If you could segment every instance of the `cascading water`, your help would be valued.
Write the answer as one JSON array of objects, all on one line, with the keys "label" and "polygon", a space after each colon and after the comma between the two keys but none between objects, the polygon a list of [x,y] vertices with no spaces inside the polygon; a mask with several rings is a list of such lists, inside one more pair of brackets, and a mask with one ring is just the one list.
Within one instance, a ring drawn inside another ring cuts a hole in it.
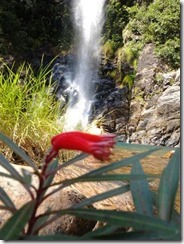
[{"label": "cascading water", "polygon": [[[73,81],[71,83],[72,89],[76,90],[78,94],[78,100],[75,105],[69,104],[65,117],[65,130],[70,130],[75,128],[79,125],[83,127],[87,125],[88,121],[88,117],[90,109],[91,101],[94,91],[94,86],[93,88],[94,80],[97,78],[99,63],[100,37],[104,19],[103,11],[105,2],[107,0],[74,0],[74,17],[75,23],[76,35],[78,42],[77,60],[76,69]],[[70,100],[72,101],[72,96]]]}]

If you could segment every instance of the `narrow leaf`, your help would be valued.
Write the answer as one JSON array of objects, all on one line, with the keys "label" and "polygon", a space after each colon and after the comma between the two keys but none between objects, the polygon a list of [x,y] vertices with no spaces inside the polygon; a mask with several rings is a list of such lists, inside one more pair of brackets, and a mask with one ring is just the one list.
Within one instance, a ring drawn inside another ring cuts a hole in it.
[{"label": "narrow leaf", "polygon": [[[130,188],[135,206],[136,210],[136,212],[150,216],[154,215],[153,214],[153,203],[151,191],[150,191],[148,182],[146,178],[142,179],[135,179],[133,178],[130,182]],[[141,163],[138,160],[137,162],[133,164],[131,172],[132,175],[137,174],[139,174],[145,176]]]},{"label": "narrow leaf", "polygon": [[177,148],[174,154],[171,158],[167,166],[166,167],[163,171],[160,182],[158,193],[158,210],[160,218],[167,221],[171,219],[171,216],[174,206],[175,199],[178,187],[180,174],[180,150],[181,149]]},{"label": "narrow leaf", "polygon": [[136,240],[134,241],[144,240],[148,242],[148,241],[152,240],[159,241],[163,240],[172,241],[177,241],[181,240],[181,235],[179,234],[176,235],[172,233],[171,234],[163,232],[162,234],[162,232],[146,231],[137,231],[135,232],[125,232],[127,233],[118,232],[110,234],[104,235],[92,236],[92,239],[95,240],[129,240],[127,241]]},{"label": "narrow leaf", "polygon": [[24,168],[20,169],[22,170],[22,172],[25,184],[28,186],[30,186],[32,181],[32,173],[29,171],[24,169]]},{"label": "narrow leaf", "polygon": [[[121,194],[122,194],[130,190],[130,188],[128,184],[124,185],[115,189],[102,193],[86,199],[81,202],[78,203],[73,205],[72,207],[75,208],[79,208],[90,205],[99,201],[101,201],[108,198]],[[44,217],[46,217],[44,216],[42,217],[40,218],[42,219]],[[50,215],[49,211],[47,214]],[[37,227],[40,228],[40,226]],[[36,231],[36,228],[35,229]]]},{"label": "narrow leaf", "polygon": [[47,169],[46,174],[50,174],[48,173],[53,172],[49,175],[51,176],[48,176],[44,183],[44,190],[42,191],[41,198],[43,198],[48,188],[50,187],[53,180],[56,172],[57,172],[58,164],[58,159],[56,159],[50,163]]},{"label": "narrow leaf", "polygon": [[155,146],[147,144],[140,144],[128,143],[119,141],[116,143],[116,147],[119,148],[125,149],[129,151],[143,152],[151,149],[157,148],[158,151],[153,155],[156,156],[161,156],[167,152],[170,151],[174,150],[173,149],[173,147],[161,146]]},{"label": "narrow leaf", "polygon": [[134,156],[128,158],[115,162],[112,164],[107,165],[100,168],[92,171],[84,175],[87,176],[98,175],[103,173],[117,169],[124,166],[130,165],[137,161],[138,160],[142,159],[143,158],[144,158],[152,153],[157,150],[159,149],[157,148],[153,148],[155,149],[152,149],[148,151],[134,155]]},{"label": "narrow leaf", "polygon": [[11,174],[7,174],[2,172],[0,172],[0,176],[3,177],[11,178],[12,180],[12,175]]},{"label": "narrow leaf", "polygon": [[57,173],[58,165],[58,159],[55,159],[54,161],[50,163],[47,169],[47,170],[46,174],[52,173],[47,179],[45,182],[44,186],[46,187],[51,185],[52,182],[54,178],[56,171]]},{"label": "narrow leaf", "polygon": [[52,241],[50,242],[57,241],[62,241],[64,240],[69,241],[73,241],[80,240],[82,239],[78,236],[67,235],[61,234],[57,235],[58,234],[54,235],[49,235],[39,236],[35,235],[23,238],[23,240],[38,241]]},{"label": "narrow leaf", "polygon": [[[32,233],[33,234],[37,234],[37,233],[47,221],[49,217],[49,215],[47,216],[46,214],[45,216],[38,218],[37,219],[35,225],[34,223],[34,227]],[[45,213],[51,210],[49,208],[49,210],[45,212]]]},{"label": "narrow leaf", "polygon": [[77,209],[71,208],[69,209],[57,211],[52,211],[51,213],[55,215],[56,214],[61,215],[70,214],[84,219],[88,219],[102,221],[114,225],[118,227],[131,227],[141,231],[154,231],[176,235],[180,235],[180,225],[175,224],[167,222],[153,216],[148,216],[133,212],[129,212],[112,210],[80,209]]},{"label": "narrow leaf", "polygon": [[82,153],[78,155],[66,162],[59,166],[58,169],[59,170],[72,164],[85,158],[90,155],[83,153]]},{"label": "narrow leaf", "polygon": [[58,171],[65,167],[66,167],[72,164],[85,158],[90,155],[83,153],[82,153],[78,155],[66,162],[60,165],[59,165],[57,169],[53,169],[52,172],[51,170],[49,174],[57,173],[55,172]]},{"label": "narrow leaf", "polygon": [[16,179],[17,180],[22,181],[23,179],[22,177],[10,163],[1,153],[0,155],[0,165],[8,171],[12,176],[12,178]]},{"label": "narrow leaf", "polygon": [[71,179],[62,181],[55,184],[55,185],[60,184],[66,184],[67,186],[74,183],[81,182],[87,182],[104,181],[129,181],[133,179],[146,179],[148,177],[153,178],[157,178],[160,176],[156,175],[147,175],[133,174],[135,175],[127,174],[114,174],[100,175],[90,176],[86,176],[86,173],[84,176],[80,176],[76,178]]},{"label": "narrow leaf", "polygon": [[115,189],[102,193],[92,197],[86,199],[81,202],[74,205],[73,208],[80,208],[85,206],[90,205],[93,203],[95,203],[102,200],[112,197],[117,195],[122,194],[129,191],[130,189],[130,188],[128,184],[124,185]]},{"label": "narrow leaf", "polygon": [[90,239],[94,239],[97,238],[97,240],[99,236],[103,236],[107,235],[110,236],[110,234],[114,233],[115,230],[117,230],[117,227],[109,224],[106,224],[106,225],[96,229],[91,232],[89,232],[86,234],[82,236],[82,239],[86,240]]},{"label": "narrow leaf", "polygon": [[14,203],[12,201],[8,195],[4,190],[4,189],[0,187],[0,199],[4,204],[6,207],[16,210]]},{"label": "narrow leaf", "polygon": [[24,228],[30,217],[33,210],[34,204],[34,202],[29,202],[22,207],[10,218],[8,220],[5,224],[0,231],[0,239],[5,240],[15,240],[19,239]]},{"label": "narrow leaf", "polygon": [[26,162],[27,162],[29,166],[33,168],[36,172],[38,172],[38,168],[37,167],[27,154],[19,147],[11,140],[6,136],[0,132],[0,139],[7,145],[18,155]]},{"label": "narrow leaf", "polygon": [[[47,197],[51,195],[52,195],[62,189],[71,185],[75,183],[82,182],[93,182],[110,181],[127,181],[132,179],[132,177],[139,179],[145,178],[150,176],[136,175],[133,176],[129,174],[121,174],[115,175],[111,174],[107,175],[100,175],[90,176],[86,176],[86,173],[85,175],[72,179],[62,181],[52,185],[52,186],[57,185],[61,185],[44,197]],[[151,174],[151,177],[159,177],[156,175],[152,176]]]}]

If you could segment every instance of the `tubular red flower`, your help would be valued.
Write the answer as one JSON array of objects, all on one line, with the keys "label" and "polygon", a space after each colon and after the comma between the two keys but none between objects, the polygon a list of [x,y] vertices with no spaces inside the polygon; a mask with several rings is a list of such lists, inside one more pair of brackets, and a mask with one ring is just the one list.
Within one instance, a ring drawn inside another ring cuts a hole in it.
[{"label": "tubular red flower", "polygon": [[105,160],[109,160],[109,158],[112,153],[111,149],[112,149],[116,142],[115,141],[115,135],[113,134],[96,135],[82,132],[78,131],[73,131],[71,132],[66,132],[59,134],[55,136],[51,139],[52,148],[50,152],[47,156],[47,161],[53,160],[52,159],[57,156],[60,149],[77,150],[82,151],[89,154],[92,154],[94,157],[103,161]]}]

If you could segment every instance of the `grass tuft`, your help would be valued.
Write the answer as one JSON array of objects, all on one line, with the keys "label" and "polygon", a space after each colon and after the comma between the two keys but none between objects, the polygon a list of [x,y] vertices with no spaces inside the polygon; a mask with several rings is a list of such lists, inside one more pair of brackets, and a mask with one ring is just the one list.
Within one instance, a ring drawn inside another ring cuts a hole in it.
[{"label": "grass tuft", "polygon": [[[50,138],[54,135],[62,131],[64,125],[59,122],[59,115],[61,115],[59,104],[54,98],[52,94],[52,87],[51,80],[48,79],[50,71],[49,69],[49,65],[45,68],[41,67],[38,73],[36,75],[31,67],[31,66],[24,63],[15,71],[4,64],[4,69],[0,71],[0,124],[1,132],[5,134],[26,151],[29,155],[33,157],[39,154],[39,155],[45,152],[46,148],[50,145]],[[6,155],[10,154],[12,153],[6,150]],[[5,150],[2,145],[0,145],[3,151]]]}]

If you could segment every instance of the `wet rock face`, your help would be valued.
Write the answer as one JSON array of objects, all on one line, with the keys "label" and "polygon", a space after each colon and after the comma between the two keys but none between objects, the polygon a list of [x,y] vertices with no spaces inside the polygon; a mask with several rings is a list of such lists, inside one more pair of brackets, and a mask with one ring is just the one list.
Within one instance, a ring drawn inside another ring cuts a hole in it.
[{"label": "wet rock face", "polygon": [[[98,84],[97,82],[96,87],[93,103],[92,103],[90,119],[92,120],[96,120],[97,122],[97,127],[102,128],[104,131],[109,132],[119,132],[124,133],[121,130],[122,127],[125,126],[128,120],[129,112],[128,90],[125,88],[118,88],[116,87],[114,82],[110,80],[106,79],[100,79]],[[120,125],[119,123],[119,119],[122,119]]]}]

